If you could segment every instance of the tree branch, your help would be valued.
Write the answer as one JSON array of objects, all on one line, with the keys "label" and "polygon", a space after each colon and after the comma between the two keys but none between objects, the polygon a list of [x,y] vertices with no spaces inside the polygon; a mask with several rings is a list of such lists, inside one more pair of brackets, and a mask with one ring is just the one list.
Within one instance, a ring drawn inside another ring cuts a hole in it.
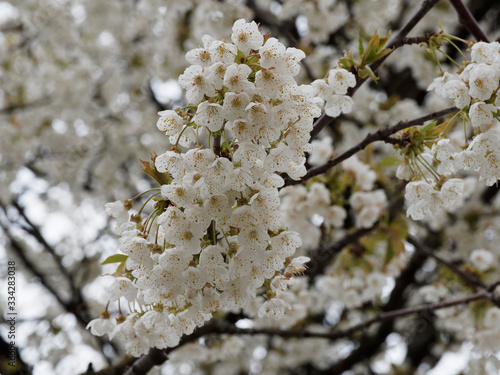
[{"label": "tree branch", "polygon": [[[420,8],[410,19],[388,43],[386,48],[393,48],[393,51],[387,55],[368,65],[374,73],[395,49],[405,44],[404,41],[411,40],[406,38],[409,33],[420,21],[440,0],[424,0]],[[326,126],[334,120],[325,114],[323,114],[315,121],[311,135],[311,140]],[[357,77],[356,86],[348,90],[348,95],[353,96],[359,88],[368,78],[364,78]]]},{"label": "tree branch", "polygon": [[38,99],[33,101],[33,102],[21,104],[13,104],[3,108],[0,108],[0,115],[10,115],[14,113],[15,111],[30,108],[28,109],[33,109],[38,107],[42,107],[50,102],[50,98],[46,97],[45,97]]},{"label": "tree branch", "polygon": [[[380,219],[371,227],[358,229],[352,233],[346,235],[342,238],[326,246],[322,246],[307,255],[312,259],[308,263],[308,267],[304,273],[304,275],[308,277],[311,284],[314,281],[316,277],[324,273],[324,271],[331,263],[334,257],[348,245],[357,241],[362,237],[377,228],[380,223]],[[403,199],[397,199],[390,203],[388,208],[390,220],[397,216],[403,205],[404,201]]]},{"label": "tree branch", "polygon": [[416,250],[425,254],[430,257],[434,258],[438,262],[444,265],[455,273],[461,278],[468,284],[474,287],[480,287],[485,289],[489,286],[483,282],[475,276],[466,272],[462,270],[456,265],[444,259],[439,256],[431,249],[425,245],[421,243],[418,239],[412,236],[408,236],[407,241],[414,246]]},{"label": "tree branch", "polygon": [[419,313],[430,313],[437,310],[469,303],[478,300],[492,300],[492,293],[485,291],[480,291],[465,297],[441,302],[433,304],[427,304],[385,312],[343,330],[339,330],[331,332],[316,332],[305,330],[286,330],[266,328],[253,328],[249,329],[239,328],[234,325],[227,325],[215,320],[202,327],[198,328],[193,334],[184,337],[176,348],[170,348],[163,350],[152,348],[149,353],[136,360],[132,366],[123,375],[145,375],[155,366],[160,365],[166,361],[170,352],[201,337],[211,334],[258,335],[276,336],[287,338],[321,338],[331,340],[335,340],[351,336],[355,332],[365,329],[376,323],[387,321],[391,321],[397,318]]},{"label": "tree branch", "polygon": [[[88,310],[88,307],[83,298],[79,301],[65,301],[57,291],[55,287],[53,287],[47,278],[36,266],[31,259],[29,259],[23,246],[12,234],[6,225],[0,219],[0,227],[3,231],[8,239],[14,254],[18,256],[25,268],[29,270],[35,277],[39,279],[40,283],[49,293],[53,295],[65,311],[74,315],[77,321],[83,328],[85,331],[87,325],[90,321],[90,314]],[[105,340],[101,337],[91,336],[96,338],[102,350],[105,345],[109,345],[116,353],[117,351],[116,346],[112,343]],[[7,211],[5,206],[0,201],[0,206],[7,217]],[[105,356],[108,361],[110,359]]]},{"label": "tree branch", "polygon": [[47,242],[41,233],[39,228],[28,218],[23,207],[19,203],[16,199],[13,199],[11,203],[14,208],[16,209],[28,226],[29,227],[21,226],[21,227],[38,241],[53,258],[57,266],[61,272],[66,278],[70,285],[72,292],[77,292],[77,289],[74,282],[73,275],[69,273],[67,269],[63,266],[61,257],[57,253],[55,249]]},{"label": "tree branch", "polygon": [[[316,332],[305,330],[286,330],[267,328],[239,328],[233,325],[226,327],[219,325],[215,325],[210,328],[209,332],[204,333],[203,336],[210,333],[225,334],[250,335],[267,335],[278,336],[286,338],[322,338],[331,340],[335,340],[350,336],[355,332],[365,329],[374,324],[377,323],[419,313],[429,313],[438,310],[459,305],[467,304],[473,301],[480,300],[492,300],[492,293],[484,290],[461,298],[444,301],[433,304],[429,304],[399,309],[379,314],[371,318],[343,330],[339,330],[331,332]],[[202,336],[196,335],[196,339]]]},{"label": "tree branch", "polygon": [[457,13],[460,23],[467,28],[472,35],[480,41],[489,42],[489,38],[488,37],[481,28],[470,11],[465,5],[462,0],[450,0],[451,5],[454,7]]},{"label": "tree branch", "polygon": [[417,125],[421,125],[426,121],[442,117],[449,114],[457,112],[458,108],[454,107],[450,107],[409,121],[401,121],[392,126],[380,129],[373,133],[368,134],[361,142],[342,153],[331,159],[322,165],[312,168],[299,180],[293,180],[287,177],[285,182],[285,186],[300,184],[313,177],[324,173],[335,166],[367,147],[368,145],[377,141],[382,141],[392,135],[404,129]]}]

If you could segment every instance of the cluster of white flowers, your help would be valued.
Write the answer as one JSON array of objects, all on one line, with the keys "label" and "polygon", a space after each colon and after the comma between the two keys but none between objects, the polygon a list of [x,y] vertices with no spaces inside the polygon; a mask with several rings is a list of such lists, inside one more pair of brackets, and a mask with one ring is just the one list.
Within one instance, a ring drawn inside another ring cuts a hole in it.
[{"label": "cluster of white flowers", "polygon": [[321,233],[319,226],[322,224],[326,231],[331,228],[341,228],[347,215],[345,209],[339,205],[333,205],[331,201],[331,194],[326,185],[320,182],[316,182],[307,187],[302,185],[289,186],[281,190],[280,193],[283,197],[280,209],[285,213],[285,219],[290,229],[298,232],[303,240],[302,249],[307,250],[316,248],[319,244]]},{"label": "cluster of white flowers", "polygon": [[337,117],[342,113],[349,113],[352,109],[353,101],[350,96],[346,95],[349,87],[354,87],[356,84],[356,79],[354,75],[345,69],[341,68],[336,68],[329,71],[326,79],[318,79],[311,83],[315,90],[315,94],[321,98],[324,102],[325,113],[331,117]]},{"label": "cluster of white flowers", "polygon": [[416,220],[420,220],[426,217],[430,217],[435,216],[447,210],[452,210],[461,200],[464,188],[464,183],[462,179],[450,179],[442,185],[440,190],[436,190],[436,186],[424,181],[417,181],[411,182],[406,186],[405,197],[408,204],[407,215]]},{"label": "cluster of white flowers", "polygon": [[353,270],[353,277],[333,276],[325,275],[318,278],[317,287],[325,294],[332,298],[342,302],[346,308],[350,309],[358,307],[364,303],[380,297],[383,289],[387,284],[387,276],[381,272],[375,271],[365,276],[361,268]]},{"label": "cluster of white flowers", "polygon": [[[439,162],[437,172],[449,175],[459,171],[472,170],[478,172],[480,180],[486,180],[486,185],[491,186],[500,179],[500,142],[498,116],[500,112],[500,96],[498,92],[500,84],[500,43],[496,42],[488,43],[480,42],[474,44],[471,49],[471,60],[459,74],[453,74],[446,72],[429,86],[429,90],[435,90],[438,95],[454,99],[454,104],[470,121],[474,128],[475,135],[472,141],[462,150],[448,139],[439,139],[432,148],[432,152],[421,154],[428,166],[432,164],[432,157]],[[417,220],[438,215],[446,210],[453,210],[461,201],[464,190],[463,181],[456,179],[450,179],[442,184],[441,191],[437,190],[438,184],[421,181],[414,181],[409,183],[406,188],[406,199],[409,205],[407,215]]]},{"label": "cluster of white flowers", "polygon": [[430,86],[429,90],[433,89],[441,96],[453,98],[456,106],[466,114],[474,128],[476,135],[465,151],[453,151],[447,146],[448,159],[456,160],[455,169],[479,171],[480,179],[486,179],[488,187],[492,185],[500,178],[500,168],[497,159],[499,125],[498,120],[498,114],[500,110],[500,96],[498,92],[500,84],[500,43],[496,42],[488,43],[480,42],[474,44],[471,49],[471,62],[467,64],[460,74],[451,74],[447,72],[440,78],[436,78]]},{"label": "cluster of white flowers", "polygon": [[[306,174],[304,152],[310,150],[309,140],[314,118],[321,114],[320,99],[315,97],[312,86],[298,86],[294,78],[299,72],[304,53],[296,48],[287,48],[276,39],[263,36],[255,22],[247,23],[242,19],[234,23],[231,38],[233,44],[203,36],[203,46],[190,51],[185,56],[191,64],[179,78],[179,83],[186,91],[188,107],[162,111],[156,127],[169,137],[173,149],[155,157],[156,172],[168,176],[168,183],[163,184],[153,211],[145,221],[133,215],[128,222],[128,213],[120,202],[108,204],[108,212],[117,219],[121,240],[120,250],[127,256],[125,277],[119,278],[109,291],[110,302],[124,296],[129,303],[139,303],[139,310],[135,309],[115,327],[101,322],[106,316],[90,324],[94,333],[126,338],[127,351],[135,356],[145,352],[151,347],[163,348],[176,345],[182,335],[190,333],[210,318],[216,310],[237,311],[255,300],[257,291],[268,281],[267,299],[258,310],[258,316],[282,317],[290,305],[281,298],[292,279],[305,270],[306,257],[290,258],[301,245],[299,234],[285,229],[278,190],[285,184],[279,173],[285,173],[295,180]],[[329,73],[328,84],[333,101],[351,102],[342,95],[355,83],[353,75],[337,68]],[[328,192],[323,185],[310,187],[318,201],[314,206],[329,202]],[[323,214],[337,225],[341,225],[346,213],[334,207]],[[199,141],[209,133],[209,148],[204,148]],[[190,148],[183,153],[182,147]]]},{"label": "cluster of white flowers", "polygon": [[351,207],[356,211],[356,222],[355,224],[357,228],[369,228],[373,226],[387,207],[387,198],[384,190],[380,189],[370,192],[356,192],[352,194],[349,200]]},{"label": "cluster of white flowers", "polygon": [[496,112],[499,104],[499,97],[492,98],[499,86],[500,70],[500,43],[496,42],[488,43],[480,42],[473,45],[471,49],[471,62],[458,74],[453,74],[445,72],[443,76],[435,79],[428,89],[433,89],[441,96],[454,99],[455,105],[460,109],[468,108],[468,114],[472,124],[478,128],[491,124],[493,120],[492,112]]}]

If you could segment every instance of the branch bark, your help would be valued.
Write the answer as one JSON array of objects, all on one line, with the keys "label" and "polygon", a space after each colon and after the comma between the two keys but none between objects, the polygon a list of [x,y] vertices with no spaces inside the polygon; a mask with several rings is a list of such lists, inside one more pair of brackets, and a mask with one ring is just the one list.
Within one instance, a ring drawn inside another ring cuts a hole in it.
[{"label": "branch bark", "polygon": [[472,35],[480,41],[489,42],[489,38],[488,37],[481,28],[470,11],[467,7],[462,0],[450,0],[451,5],[454,7],[459,19],[460,23],[467,28]]},{"label": "branch bark", "polygon": [[393,321],[394,319],[420,313],[430,313],[437,310],[455,306],[467,304],[473,301],[482,300],[492,300],[492,293],[485,290],[461,298],[444,301],[433,304],[426,304],[418,306],[399,309],[382,313],[346,329],[329,332],[316,332],[305,330],[286,330],[266,328],[257,328],[247,329],[239,328],[234,325],[228,325],[222,324],[216,320],[211,322],[204,326],[199,328],[192,334],[184,337],[176,348],[171,348],[163,350],[152,348],[148,354],[135,361],[133,365],[123,374],[125,375],[145,375],[155,366],[160,365],[168,359],[168,355],[172,350],[194,341],[201,337],[211,334],[259,335],[276,336],[287,338],[321,338],[331,340],[335,340],[351,336],[354,333],[367,328],[374,324],[389,321]]},{"label": "branch bark", "polygon": [[444,265],[454,272],[468,284],[475,288],[480,287],[485,289],[489,286],[483,282],[475,276],[466,272],[462,270],[456,265],[444,259],[439,256],[431,249],[421,242],[416,238],[410,235],[407,239],[408,242],[414,246],[416,250],[425,254],[430,257],[434,258],[438,262]]},{"label": "branch bark", "polygon": [[[352,233],[347,235],[333,243],[326,246],[321,246],[317,249],[308,255],[311,259],[305,272],[304,275],[308,277],[310,283],[313,283],[316,277],[324,273],[324,271],[331,263],[334,257],[348,245],[354,243],[360,239],[365,235],[376,229],[379,225],[381,221],[377,221],[372,227],[358,229]],[[390,214],[390,220],[397,216],[403,206],[404,200],[402,199],[396,199],[389,205],[388,210]]]},{"label": "branch bark", "polygon": [[361,142],[342,153],[331,159],[322,165],[312,168],[299,180],[286,179],[285,186],[300,184],[313,177],[324,173],[335,166],[367,147],[368,145],[377,141],[381,141],[398,132],[405,129],[416,125],[420,125],[429,120],[437,119],[449,114],[457,112],[458,108],[454,107],[450,107],[409,121],[401,121],[392,126],[380,129],[373,133],[368,134]]},{"label": "branch bark", "polygon": [[[80,299],[67,301],[62,297],[48,279],[46,275],[41,272],[35,264],[28,256],[25,248],[22,243],[18,241],[10,231],[6,224],[0,220],[0,227],[4,233],[14,254],[18,256],[25,268],[35,276],[39,280],[41,284],[59,303],[65,311],[75,316],[76,320],[85,331],[90,319],[90,314],[87,305],[82,296],[80,291],[78,289],[78,294]],[[112,343],[107,341],[101,337],[91,336],[96,338],[101,349],[106,345],[108,345],[117,353],[117,347]],[[0,201],[0,207],[3,211],[7,218],[7,209]],[[105,358],[109,361],[108,357]]]}]

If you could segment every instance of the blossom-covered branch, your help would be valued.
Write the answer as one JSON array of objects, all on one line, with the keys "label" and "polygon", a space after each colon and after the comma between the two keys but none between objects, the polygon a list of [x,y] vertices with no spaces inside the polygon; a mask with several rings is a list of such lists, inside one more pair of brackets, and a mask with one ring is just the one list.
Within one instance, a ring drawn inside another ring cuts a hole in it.
[{"label": "blossom-covered branch", "polygon": [[[418,10],[398,32],[388,43],[386,47],[388,49],[393,49],[390,53],[369,64],[371,71],[376,72],[378,69],[392,52],[403,45],[408,44],[413,44],[414,39],[407,39],[406,37],[411,31],[422,19],[440,0],[424,0],[421,6]],[[324,113],[315,121],[313,129],[311,133],[311,139],[315,138],[323,128],[332,122],[333,118]],[[366,81],[368,77],[364,78],[357,76],[356,79],[356,83],[354,87],[349,88],[348,93],[352,97],[362,84]],[[432,34],[427,34],[423,36],[423,41],[428,40],[427,36]]]},{"label": "blossom-covered branch", "polygon": [[[382,313],[361,322],[346,329],[329,332],[316,332],[304,330],[288,330],[265,328],[239,328],[234,325],[228,325],[223,322],[214,321],[207,324],[203,327],[198,328],[193,334],[185,337],[177,348],[179,347],[194,341],[199,338],[214,334],[256,335],[279,336],[285,338],[321,338],[331,340],[335,340],[346,337],[350,337],[353,333],[367,328],[376,323],[392,320],[414,314],[430,313],[437,310],[455,306],[464,305],[474,301],[483,300],[493,300],[498,297],[488,291],[480,291],[465,297],[449,300],[433,304],[429,304],[399,309]],[[160,365],[168,359],[168,353],[176,348],[172,348],[163,351],[155,349],[152,349],[149,354],[145,355],[139,359],[126,371],[124,375],[144,375],[155,366]]]},{"label": "blossom-covered branch", "polygon": [[417,125],[421,125],[427,121],[444,117],[449,114],[456,113],[459,109],[455,107],[451,107],[408,121],[401,121],[392,126],[380,129],[373,133],[368,134],[361,142],[338,155],[322,165],[309,169],[307,173],[299,180],[295,180],[287,179],[285,185],[287,186],[299,184],[315,176],[325,173],[332,168],[365,148],[370,144],[378,141],[382,141],[392,135],[404,129]]}]

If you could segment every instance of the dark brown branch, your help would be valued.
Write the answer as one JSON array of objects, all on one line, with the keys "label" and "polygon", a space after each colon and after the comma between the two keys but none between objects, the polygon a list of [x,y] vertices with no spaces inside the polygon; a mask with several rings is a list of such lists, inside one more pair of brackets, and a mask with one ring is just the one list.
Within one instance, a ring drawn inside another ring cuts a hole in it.
[{"label": "dark brown branch", "polygon": [[199,338],[211,334],[261,335],[278,336],[285,338],[322,338],[331,340],[335,340],[351,336],[355,332],[365,329],[376,323],[387,321],[391,321],[398,318],[420,313],[430,313],[437,310],[454,306],[463,305],[478,300],[492,300],[492,293],[485,291],[481,291],[468,296],[457,299],[445,301],[433,304],[428,304],[385,312],[343,330],[339,330],[331,332],[315,332],[304,330],[286,330],[266,328],[243,329],[232,325],[221,324],[221,322],[213,321],[204,326],[199,328],[192,334],[184,337],[176,348],[171,348],[164,350],[152,348],[148,354],[135,361],[133,365],[126,371],[124,375],[142,375],[146,374],[155,366],[160,365],[168,359],[168,355],[171,351],[188,343],[193,342]]},{"label": "dark brown branch", "polygon": [[221,146],[221,136],[222,135],[218,134],[214,136],[213,141],[213,151],[215,155],[220,156],[221,156],[222,149]]},{"label": "dark brown branch", "polygon": [[462,0],[450,0],[450,2],[455,9],[457,13],[460,23],[467,28],[474,37],[479,41],[490,42],[488,37],[481,28],[470,11],[465,5]]},{"label": "dark brown branch", "polygon": [[[40,282],[40,283],[49,293],[53,295],[65,311],[74,315],[78,323],[85,329],[91,318],[88,309],[88,307],[83,299],[79,301],[66,301],[51,284],[47,278],[37,267],[31,259],[27,255],[24,247],[12,234],[7,226],[0,219],[0,227],[7,238],[10,246],[13,252],[21,261],[25,268],[35,276]],[[116,348],[114,344],[105,340],[101,337],[96,337],[97,340],[101,348],[108,344],[116,352]],[[4,213],[7,218],[7,209],[0,201],[0,207],[4,212]]]},{"label": "dark brown branch", "polygon": [[81,316],[86,319],[79,320],[85,330],[91,316],[87,303],[83,297],[81,292],[74,279],[74,275],[62,264],[62,259],[56,251],[55,248],[48,243],[38,227],[28,218],[23,207],[14,198],[12,204],[16,209],[28,226],[29,227],[21,226],[24,230],[36,239],[52,257],[61,273],[66,279],[71,291],[71,300],[65,304],[69,306],[77,306]]},{"label": "dark brown branch", "polygon": [[431,249],[422,243],[416,238],[410,235],[407,239],[408,242],[414,246],[416,250],[425,254],[430,257],[434,258],[438,262],[444,265],[459,276],[461,278],[468,284],[475,287],[487,288],[487,285],[475,276],[466,272],[462,270],[456,265],[444,259],[439,256]]},{"label": "dark brown branch", "polygon": [[[422,19],[440,0],[424,0],[420,8],[411,18],[400,30],[395,37],[390,40],[386,46],[386,48],[394,48],[400,44],[407,36],[409,33]],[[375,72],[390,55],[391,53],[370,64],[370,68]],[[366,79],[359,79],[357,85],[351,90],[354,92],[361,86]]]},{"label": "dark brown branch", "polygon": [[437,36],[438,34],[437,32],[434,32],[430,33],[426,33],[421,36],[415,37],[410,37],[404,38],[393,45],[393,48],[398,48],[404,45],[422,44],[423,43],[427,44],[429,42],[430,38]]},{"label": "dark brown branch", "polygon": [[[308,268],[303,274],[309,278],[309,282],[312,284],[316,277],[324,273],[324,271],[332,261],[334,257],[348,245],[354,243],[359,240],[365,235],[376,229],[380,223],[380,219],[371,227],[358,229],[352,233],[347,235],[331,244],[325,246],[321,246],[317,249],[309,254],[307,255],[312,259],[308,263]],[[403,206],[403,199],[397,199],[390,203],[388,208],[390,219],[391,220],[397,216]]]},{"label": "dark brown branch", "polygon": [[16,209],[28,226],[29,227],[22,226],[22,228],[37,240],[53,258],[58,268],[68,281],[70,285],[73,292],[77,289],[74,283],[73,277],[63,265],[61,257],[57,253],[55,249],[47,242],[41,233],[40,229],[28,218],[23,207],[14,199],[11,203],[14,208]]},{"label": "dark brown branch", "polygon": [[368,145],[377,141],[381,141],[402,130],[413,126],[420,125],[427,121],[439,118],[458,111],[458,108],[454,107],[450,107],[409,121],[401,121],[392,126],[380,129],[373,133],[368,134],[361,142],[342,153],[331,159],[322,165],[313,168],[308,171],[305,176],[298,180],[292,180],[289,178],[286,179],[285,186],[300,184],[313,177],[324,173],[335,166],[367,147]]},{"label": "dark brown branch", "polygon": [[18,110],[27,109],[32,109],[43,106],[49,103],[50,102],[50,98],[44,97],[46,98],[41,98],[32,102],[28,103],[20,104],[15,104],[2,108],[0,108],[0,115],[4,114],[9,115],[13,113]]},{"label": "dark brown branch", "polygon": [[426,304],[418,306],[399,309],[379,314],[374,317],[354,325],[346,329],[329,332],[315,332],[304,330],[286,330],[266,328],[261,328],[245,329],[234,326],[225,327],[215,325],[212,327],[213,331],[208,333],[249,335],[273,335],[288,338],[296,337],[297,338],[323,338],[331,340],[336,340],[342,338],[351,336],[353,333],[367,328],[373,324],[406,316],[419,313],[429,313],[437,310],[454,306],[467,304],[473,301],[480,300],[492,300],[492,293],[485,291],[480,291],[465,297],[441,302],[433,304]]}]

